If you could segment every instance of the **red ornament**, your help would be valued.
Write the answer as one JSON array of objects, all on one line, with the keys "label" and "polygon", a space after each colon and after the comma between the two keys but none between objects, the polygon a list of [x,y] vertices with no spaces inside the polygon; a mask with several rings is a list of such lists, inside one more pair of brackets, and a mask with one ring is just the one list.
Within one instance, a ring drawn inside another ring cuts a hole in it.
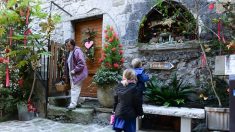
[{"label": "red ornament", "polygon": [[99,58],[98,62],[101,63],[103,62],[103,58]]},{"label": "red ornament", "polygon": [[5,50],[5,53],[9,53],[10,51],[9,47],[8,49],[7,47]]},{"label": "red ornament", "polygon": [[110,30],[111,31],[113,31],[113,27],[111,25]]},{"label": "red ornament", "polygon": [[122,57],[120,61],[123,63],[125,62],[125,59],[123,58]]},{"label": "red ornament", "polygon": [[105,37],[108,41],[109,37],[106,33]]},{"label": "red ornament", "polygon": [[123,54],[123,50],[121,50],[118,52],[122,55]]},{"label": "red ornament", "polygon": [[119,64],[115,63],[113,64],[114,68],[118,68],[117,69],[119,68]]},{"label": "red ornament", "polygon": [[210,3],[208,7],[209,10],[213,10],[214,8],[214,3]]},{"label": "red ornament", "polygon": [[22,78],[18,80],[18,84],[20,88],[22,88],[24,83],[24,80]]},{"label": "red ornament", "polygon": [[113,37],[109,39],[108,42],[113,42],[114,37],[113,39]]},{"label": "red ornament", "polygon": [[1,57],[0,58],[0,63],[3,63],[5,59]]},{"label": "red ornament", "polygon": [[114,52],[116,51],[116,48],[114,48],[110,49]]},{"label": "red ornament", "polygon": [[121,44],[119,44],[120,49],[122,47],[124,46]]}]

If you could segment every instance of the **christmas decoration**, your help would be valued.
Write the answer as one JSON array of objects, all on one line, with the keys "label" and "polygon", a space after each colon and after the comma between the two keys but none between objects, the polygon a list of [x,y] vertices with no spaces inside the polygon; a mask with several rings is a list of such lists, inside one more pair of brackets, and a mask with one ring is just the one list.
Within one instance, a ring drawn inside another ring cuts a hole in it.
[{"label": "christmas decoration", "polygon": [[120,71],[124,62],[122,44],[120,44],[120,41],[117,35],[112,26],[107,26],[105,31],[105,41],[104,48],[102,54],[102,56],[99,61],[100,62],[102,63],[102,67],[104,67],[104,68],[116,71]]},{"label": "christmas decoration", "polygon": [[95,53],[95,39],[97,32],[93,30],[95,29],[89,29],[89,28],[85,31],[84,36],[85,34],[85,39],[83,41],[83,50],[87,58],[91,60],[92,61],[94,61],[95,57],[94,59]]}]

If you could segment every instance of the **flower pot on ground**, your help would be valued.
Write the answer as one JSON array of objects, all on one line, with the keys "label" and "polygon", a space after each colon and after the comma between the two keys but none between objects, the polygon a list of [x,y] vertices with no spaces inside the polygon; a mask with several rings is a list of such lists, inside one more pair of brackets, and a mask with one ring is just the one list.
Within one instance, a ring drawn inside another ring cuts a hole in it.
[{"label": "flower pot on ground", "polygon": [[113,90],[116,85],[115,84],[113,85],[109,85],[99,86],[97,89],[97,97],[100,104],[104,107],[105,107],[109,108],[113,106],[114,101],[113,94]]},{"label": "flower pot on ground", "polygon": [[101,67],[96,73],[93,77],[93,82],[98,86],[97,91],[97,96],[99,101],[102,106],[107,107],[112,107],[113,103],[113,88],[114,90],[116,84],[121,80],[121,72],[122,66],[124,62],[122,46],[116,33],[113,28],[114,27],[108,26],[107,26],[105,31],[105,42],[101,57],[99,60],[100,64],[101,62]]},{"label": "flower pot on ground", "polygon": [[206,115],[206,123],[208,130],[223,131],[229,131],[229,110],[230,112],[229,108],[221,108],[209,107],[205,107]]},{"label": "flower pot on ground", "polygon": [[35,117],[35,113],[33,112],[29,112],[28,109],[27,104],[23,102],[21,102],[17,104],[18,115],[18,119],[21,121],[26,121],[31,120]]},{"label": "flower pot on ground", "polygon": [[116,86],[118,82],[121,78],[121,76],[118,71],[113,71],[108,69],[102,68],[96,72],[96,73],[93,78],[93,82],[96,83],[97,87],[97,97],[100,104],[104,107],[112,107],[113,105],[113,90]]}]

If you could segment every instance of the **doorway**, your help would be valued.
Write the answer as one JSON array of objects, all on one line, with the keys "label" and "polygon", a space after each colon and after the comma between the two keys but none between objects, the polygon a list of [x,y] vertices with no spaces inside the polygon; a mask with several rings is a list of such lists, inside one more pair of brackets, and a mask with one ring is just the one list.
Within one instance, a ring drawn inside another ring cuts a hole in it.
[{"label": "doorway", "polygon": [[86,62],[88,69],[88,77],[84,80],[83,85],[81,89],[81,96],[84,97],[96,97],[97,95],[97,89],[95,85],[93,84],[92,83],[92,78],[100,66],[102,64],[98,61],[100,57],[101,59],[102,45],[102,18],[95,18],[93,19],[78,21],[75,22],[75,40],[77,43],[77,45],[83,49],[85,55],[87,55],[86,49],[84,41],[86,38],[86,33],[89,31],[91,31],[95,33],[95,37],[93,38],[93,42],[94,50],[93,59],[90,59],[90,57],[86,57]]}]

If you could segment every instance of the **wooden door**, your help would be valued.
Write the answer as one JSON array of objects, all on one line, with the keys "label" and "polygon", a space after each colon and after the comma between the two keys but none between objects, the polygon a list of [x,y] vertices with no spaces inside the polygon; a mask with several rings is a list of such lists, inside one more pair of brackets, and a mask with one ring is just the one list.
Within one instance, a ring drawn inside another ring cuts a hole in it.
[{"label": "wooden door", "polygon": [[96,36],[94,39],[95,48],[94,59],[95,57],[94,61],[89,60],[91,59],[86,59],[86,63],[88,68],[88,78],[85,80],[84,80],[80,96],[96,97],[97,90],[96,86],[92,84],[92,78],[95,73],[100,66],[100,64],[98,61],[98,60],[101,56],[102,46],[102,18],[98,18],[100,19],[90,20],[78,22],[75,25],[75,40],[76,42],[79,47],[83,47],[84,44],[83,41],[85,37],[85,34],[84,34],[88,29],[93,30],[96,32]]}]

